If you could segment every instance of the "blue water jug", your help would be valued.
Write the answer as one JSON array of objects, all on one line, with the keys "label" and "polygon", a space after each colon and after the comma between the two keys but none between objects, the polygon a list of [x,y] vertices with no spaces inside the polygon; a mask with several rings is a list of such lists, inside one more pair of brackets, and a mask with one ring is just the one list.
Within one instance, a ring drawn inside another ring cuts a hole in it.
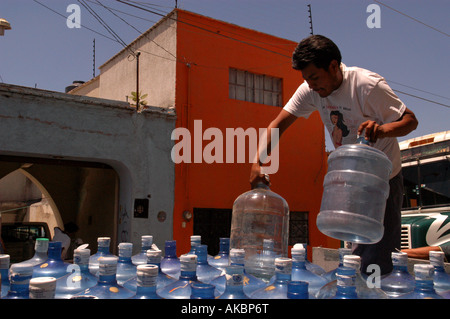
[{"label": "blue water jug", "polygon": [[10,286],[9,275],[10,259],[10,255],[6,254],[0,254],[0,266],[1,286],[1,291],[0,298],[4,296],[8,293]]},{"label": "blue water jug", "polygon": [[29,299],[29,284],[32,277],[33,271],[33,265],[24,263],[22,264],[15,264],[11,265],[10,270],[10,285],[8,293],[1,299]]},{"label": "blue water jug", "polygon": [[219,251],[217,255],[208,259],[208,263],[212,266],[225,272],[225,268],[230,264],[229,258],[230,244],[230,239],[228,238],[220,238],[219,241]]},{"label": "blue water jug", "polygon": [[133,244],[128,242],[118,244],[119,257],[117,267],[116,275],[116,279],[118,284],[123,286],[124,283],[130,279],[136,277],[136,265],[132,263],[132,258],[131,260],[132,254]]},{"label": "blue water jug", "polygon": [[198,245],[194,247],[194,251],[197,256],[197,269],[196,271],[198,280],[204,283],[210,283],[214,279],[221,275],[222,271],[208,264],[207,259],[207,245]]},{"label": "blue water jug", "polygon": [[430,264],[434,266],[435,271],[433,280],[434,282],[434,288],[438,294],[450,290],[450,274],[446,273],[444,266],[444,262],[445,256],[444,252],[440,251],[430,251],[429,256]]},{"label": "blue water jug", "polygon": [[250,297],[252,299],[287,299],[287,286],[289,281],[291,281],[292,263],[292,259],[284,257],[280,257],[275,259],[275,279],[273,283],[264,288],[255,291]]},{"label": "blue water jug", "polygon": [[152,249],[153,243],[153,236],[151,235],[144,235],[142,236],[141,237],[141,249],[139,253],[132,256],[132,263],[135,265],[146,264],[147,260],[147,256],[146,254],[147,250],[148,250]]},{"label": "blue water jug", "polygon": [[33,267],[33,277],[54,277],[57,279],[67,274],[67,267],[71,264],[64,262],[61,257],[62,247],[62,243],[57,241],[50,241],[48,248],[48,256],[46,261]]},{"label": "blue water jug", "polygon": [[244,289],[243,280],[244,282],[244,267],[237,265],[230,265],[225,268],[226,274],[226,287],[224,292],[220,295],[219,299],[248,299],[249,297],[245,294]]},{"label": "blue water jug", "polygon": [[162,271],[168,275],[174,278],[178,279],[178,278],[180,274],[180,261],[176,253],[176,241],[174,240],[167,240],[165,243],[165,252],[164,256],[161,261],[160,266]]},{"label": "blue water jug", "polygon": [[97,247],[97,252],[91,256],[90,255],[89,264],[89,271],[94,275],[98,276],[99,266],[99,258],[102,257],[111,257],[115,256],[110,252],[110,244],[111,240],[110,237],[98,237],[97,239],[98,249]]},{"label": "blue water jug", "polygon": [[137,266],[136,275],[137,273],[137,283],[136,292],[135,296],[134,296],[129,299],[162,299],[156,292],[157,288],[157,279],[158,275],[159,267],[155,265],[146,264],[142,264]]},{"label": "blue water jug", "polygon": [[56,282],[55,299],[70,299],[74,295],[96,285],[98,280],[98,279],[95,275],[91,274],[88,267],[89,263],[90,253],[90,249],[84,248],[85,247],[75,249],[73,255],[73,264],[68,266],[67,269],[68,274],[62,277],[58,278]]},{"label": "blue water jug", "polygon": [[434,286],[433,277],[434,279],[434,266],[429,264],[414,264],[415,283],[415,287],[413,291],[399,296],[398,299],[445,299],[435,291]]},{"label": "blue water jug", "polygon": [[391,298],[397,298],[404,294],[408,293],[413,291],[415,286],[415,280],[413,276],[409,273],[407,268],[408,260],[408,255],[403,252],[392,252],[391,255],[393,266],[393,270],[388,274],[381,279],[381,289]]}]

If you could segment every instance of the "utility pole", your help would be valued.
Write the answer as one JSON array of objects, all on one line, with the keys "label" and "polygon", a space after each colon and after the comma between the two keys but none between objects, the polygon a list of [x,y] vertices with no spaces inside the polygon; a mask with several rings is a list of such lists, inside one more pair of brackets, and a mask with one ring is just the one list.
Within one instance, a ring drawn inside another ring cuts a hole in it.
[{"label": "utility pole", "polygon": [[311,6],[310,4],[306,5],[308,6],[309,15],[310,29],[310,31],[311,29],[310,34],[313,35],[313,28],[312,17]]}]

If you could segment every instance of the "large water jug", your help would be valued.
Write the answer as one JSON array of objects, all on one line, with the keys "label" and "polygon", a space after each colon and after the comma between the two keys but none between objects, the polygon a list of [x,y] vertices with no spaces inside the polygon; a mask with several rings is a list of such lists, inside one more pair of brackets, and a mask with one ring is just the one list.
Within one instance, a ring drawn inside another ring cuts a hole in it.
[{"label": "large water jug", "polygon": [[317,218],[317,225],[320,231],[326,235],[340,240],[358,243],[369,244],[378,242],[382,238],[384,231],[383,223],[386,203],[389,193],[389,179],[392,169],[392,163],[383,152],[362,143],[341,146],[331,153],[328,159],[328,170],[323,183],[324,188],[320,212]]},{"label": "large water jug", "polygon": [[233,204],[230,243],[230,249],[245,249],[245,268],[246,272],[268,281],[273,275],[275,271],[274,261],[276,257],[286,257],[288,248],[289,224],[289,208],[287,202],[281,196],[270,190],[268,186],[260,182],[255,188],[240,195]]}]

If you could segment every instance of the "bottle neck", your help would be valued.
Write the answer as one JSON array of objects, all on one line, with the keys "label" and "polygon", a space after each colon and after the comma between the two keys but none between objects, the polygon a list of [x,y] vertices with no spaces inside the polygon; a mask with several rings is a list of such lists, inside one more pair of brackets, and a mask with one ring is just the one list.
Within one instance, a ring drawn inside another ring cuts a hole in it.
[{"label": "bottle neck", "polygon": [[143,295],[152,294],[156,293],[156,286],[139,286],[139,284],[136,288],[136,295]]},{"label": "bottle neck", "polygon": [[415,291],[418,292],[433,292],[435,291],[434,286],[434,282],[431,280],[416,280],[415,283]]},{"label": "bottle neck", "polygon": [[338,285],[337,287],[336,296],[338,297],[342,297],[353,298],[357,297],[356,288],[355,286],[342,286]]},{"label": "bottle neck", "polygon": [[110,253],[109,250],[109,246],[98,246],[98,253],[108,254]]},{"label": "bottle neck", "polygon": [[179,279],[186,280],[197,281],[196,271],[191,271],[181,270]]},{"label": "bottle neck", "polygon": [[291,276],[290,272],[289,274],[278,272],[275,273],[276,282],[281,283],[287,282],[291,280]]}]

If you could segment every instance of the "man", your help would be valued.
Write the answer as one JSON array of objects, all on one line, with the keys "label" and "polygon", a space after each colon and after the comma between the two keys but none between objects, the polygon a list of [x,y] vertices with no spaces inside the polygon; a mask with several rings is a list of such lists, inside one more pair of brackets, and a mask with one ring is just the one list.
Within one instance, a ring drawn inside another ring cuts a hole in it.
[{"label": "man", "polygon": [[[356,245],[353,253],[361,256],[361,271],[366,272],[367,265],[376,264],[380,266],[382,274],[389,273],[392,269],[391,252],[400,248],[401,214],[403,187],[401,171],[400,151],[396,137],[406,135],[415,129],[418,123],[413,112],[407,108],[395,94],[382,77],[375,73],[367,70],[355,67],[348,67],[341,63],[341,55],[337,46],[328,38],[318,35],[313,35],[301,41],[293,53],[293,68],[301,71],[304,80],[276,118],[269,124],[267,132],[267,145],[261,145],[258,154],[269,154],[272,147],[270,138],[272,128],[277,128],[280,136],[299,117],[308,117],[313,111],[318,111],[324,124],[329,132],[336,148],[343,144],[355,144],[358,135],[362,135],[372,143],[374,147],[384,152],[392,162],[393,168],[390,178],[390,195],[386,205],[385,222],[385,233],[383,238],[379,243],[371,245]],[[266,181],[261,170],[262,164],[258,159],[252,166],[250,177],[250,182],[253,187],[256,183]],[[336,120],[334,114],[339,114],[341,124],[345,124],[348,134],[336,134]]]}]

